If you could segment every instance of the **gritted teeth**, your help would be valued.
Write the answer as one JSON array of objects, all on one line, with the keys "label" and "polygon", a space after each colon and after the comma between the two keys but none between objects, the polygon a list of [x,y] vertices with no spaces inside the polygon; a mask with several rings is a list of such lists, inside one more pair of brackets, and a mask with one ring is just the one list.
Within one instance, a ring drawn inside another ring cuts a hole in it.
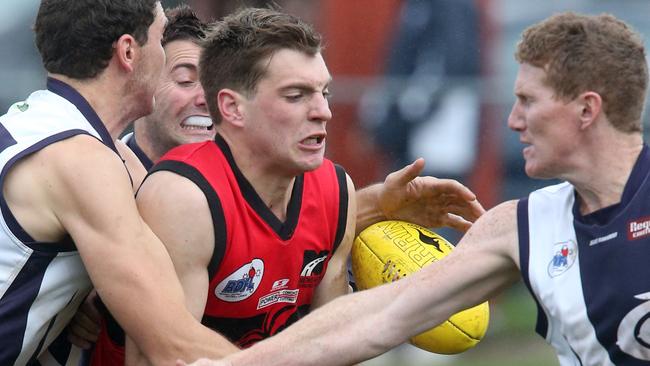
[{"label": "gritted teeth", "polygon": [[212,122],[211,118],[204,116],[190,116],[183,121],[182,126],[185,127],[199,127],[208,128],[212,127],[213,122]]}]

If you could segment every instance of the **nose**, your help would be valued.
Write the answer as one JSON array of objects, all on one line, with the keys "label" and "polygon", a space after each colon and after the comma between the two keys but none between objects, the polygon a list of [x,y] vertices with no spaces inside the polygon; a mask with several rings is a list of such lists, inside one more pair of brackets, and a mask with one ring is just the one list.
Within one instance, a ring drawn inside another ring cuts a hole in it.
[{"label": "nose", "polygon": [[517,99],[514,103],[510,113],[508,117],[507,124],[510,129],[514,131],[522,131],[524,128],[524,121],[521,109],[522,108],[519,101]]},{"label": "nose", "polygon": [[196,106],[205,107],[207,106],[207,104],[203,87],[199,84],[198,84],[196,88],[196,93],[195,97],[194,102]]},{"label": "nose", "polygon": [[313,121],[329,121],[332,117],[332,113],[329,107],[329,102],[327,98],[323,94],[319,93],[315,93],[312,99],[312,103],[309,114],[309,119]]}]

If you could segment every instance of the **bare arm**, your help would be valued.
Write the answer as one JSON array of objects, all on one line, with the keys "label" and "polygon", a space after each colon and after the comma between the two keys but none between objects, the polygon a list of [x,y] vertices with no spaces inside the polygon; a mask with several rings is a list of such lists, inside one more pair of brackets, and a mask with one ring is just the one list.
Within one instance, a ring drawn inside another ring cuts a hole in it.
[{"label": "bare arm", "polygon": [[[356,206],[356,198],[354,194],[349,194],[346,229],[342,241],[329,262],[325,276],[317,288],[312,303],[312,309],[322,305],[338,296],[348,293],[349,291],[347,268],[347,261],[355,234]],[[354,186],[352,180],[347,175],[347,188],[350,193],[354,192]]]},{"label": "bare arm", "polygon": [[[101,328],[102,315],[97,307],[95,301],[97,294],[94,289],[84,301],[68,326],[68,338],[70,342],[79,347],[88,350],[97,339]],[[135,193],[146,175],[147,171],[132,151],[121,140],[115,140],[114,142],[118,152],[122,158],[131,178],[133,191]]]},{"label": "bare arm", "polygon": [[[56,241],[68,232],[73,239],[94,285],[111,312],[153,363],[170,363],[181,353],[190,360],[208,353],[213,348],[215,334],[200,325],[185,308],[183,290],[175,274],[172,263],[164,247],[141,218],[137,210],[129,178],[121,159],[94,138],[84,135],[79,135],[49,146],[27,158],[15,167],[4,187],[9,196],[12,209],[25,229],[37,240]],[[12,197],[30,197],[21,201]]]},{"label": "bare arm", "polygon": [[[399,281],[339,298],[320,308],[279,334],[255,345],[249,349],[233,355],[218,363],[201,362],[201,365],[319,365],[346,365],[373,357],[405,341],[411,336],[437,325],[454,313],[487,300],[519,278],[516,212],[516,202],[512,201],[498,206],[479,219],[462,239],[456,250],[443,260]],[[288,343],[292,347],[281,347]]]},{"label": "bare arm", "polygon": [[[144,182],[137,196],[137,204],[143,218],[164,244],[168,251],[184,291],[187,308],[198,321],[202,318],[206,304],[209,286],[208,266],[214,250],[214,233],[210,210],[205,196],[196,184],[182,176],[166,171],[161,171],[153,174]],[[221,338],[210,353],[221,356],[238,351],[237,347],[224,338],[216,335]],[[130,346],[127,349],[127,359],[137,359],[137,350]]]},{"label": "bare arm", "polygon": [[384,183],[375,184],[357,191],[357,233],[373,223],[388,219],[397,219],[416,223],[430,228],[446,226],[463,231],[467,230],[476,219],[485,212],[473,193],[466,187],[454,180],[433,178],[429,176],[419,177],[424,167],[424,160],[420,158],[413,163],[387,176]]}]

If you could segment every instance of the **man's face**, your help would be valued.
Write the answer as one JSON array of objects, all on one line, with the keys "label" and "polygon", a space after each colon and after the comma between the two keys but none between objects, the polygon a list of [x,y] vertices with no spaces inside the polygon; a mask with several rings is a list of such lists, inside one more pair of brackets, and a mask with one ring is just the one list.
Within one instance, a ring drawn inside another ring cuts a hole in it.
[{"label": "man's face", "polygon": [[198,64],[200,53],[200,46],[189,40],[179,40],[166,43],[165,50],[167,61],[155,93],[156,105],[152,114],[145,120],[148,135],[157,151],[165,152],[174,147],[185,143],[200,142],[213,139],[215,135],[215,131],[208,113],[203,89],[199,81],[198,70]]},{"label": "man's face", "polygon": [[142,100],[141,113],[144,115],[151,113],[154,107],[154,92],[165,61],[165,54],[161,42],[164,29],[167,20],[161,5],[162,4],[158,3],[156,5],[154,22],[149,26],[147,42],[139,48],[139,52],[140,56],[139,61],[135,66],[134,76],[131,85],[131,89],[137,91],[138,95],[138,100]]},{"label": "man's face", "polygon": [[515,83],[514,91],[517,98],[508,119],[508,126],[514,131],[519,133],[521,142],[527,145],[522,151],[526,162],[525,169],[528,176],[536,178],[564,178],[571,169],[571,153],[579,142],[579,126],[578,119],[581,109],[575,101],[564,101],[555,97],[553,89],[544,82],[546,73],[544,69],[527,64],[521,64]]},{"label": "man's face", "polygon": [[243,112],[248,144],[259,159],[259,163],[275,173],[293,176],[315,169],[322,164],[325,148],[326,124],[332,117],[327,98],[329,94],[328,88],[331,77],[320,53],[313,56],[294,50],[284,49],[273,54],[270,59],[262,61],[267,67],[265,76],[258,82],[255,94],[243,101]]}]

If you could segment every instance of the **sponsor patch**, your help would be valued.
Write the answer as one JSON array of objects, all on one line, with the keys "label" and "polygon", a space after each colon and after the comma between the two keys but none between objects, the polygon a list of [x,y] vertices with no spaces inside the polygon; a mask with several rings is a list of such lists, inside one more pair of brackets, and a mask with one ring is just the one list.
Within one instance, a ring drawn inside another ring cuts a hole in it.
[{"label": "sponsor patch", "polygon": [[316,252],[311,250],[304,251],[303,259],[303,263],[300,275],[299,284],[300,287],[315,287],[319,284],[324,272],[325,263],[329,255],[329,251]]},{"label": "sponsor patch", "polygon": [[633,240],[640,239],[646,237],[650,234],[650,217],[645,217],[629,222],[628,225],[628,240]]},{"label": "sponsor patch", "polygon": [[614,232],[607,235],[593,239],[589,242],[589,245],[592,246],[608,241],[614,239],[618,236],[618,232]]},{"label": "sponsor patch", "polygon": [[256,291],[260,284],[264,273],[264,264],[262,260],[258,259],[253,259],[250,263],[246,263],[219,283],[214,290],[215,296],[220,299],[227,302],[236,302],[244,300],[251,296]]},{"label": "sponsor patch", "polygon": [[646,361],[650,361],[650,291],[633,296],[638,300],[640,300],[638,305],[625,315],[618,327],[616,345],[618,345],[622,351],[630,355],[635,358]]},{"label": "sponsor patch", "polygon": [[272,285],[271,291],[273,291],[281,289],[286,288],[289,282],[289,279],[279,279],[281,280],[276,280]]},{"label": "sponsor patch", "polygon": [[285,290],[281,290],[262,297],[259,299],[257,307],[258,310],[271,305],[278,303],[296,303],[299,293],[299,289],[291,290],[287,289]]},{"label": "sponsor patch", "polygon": [[577,257],[577,246],[575,242],[571,240],[560,242],[553,245],[553,255],[548,267],[548,272],[550,277],[555,277],[560,275],[567,271],[574,263]]}]

